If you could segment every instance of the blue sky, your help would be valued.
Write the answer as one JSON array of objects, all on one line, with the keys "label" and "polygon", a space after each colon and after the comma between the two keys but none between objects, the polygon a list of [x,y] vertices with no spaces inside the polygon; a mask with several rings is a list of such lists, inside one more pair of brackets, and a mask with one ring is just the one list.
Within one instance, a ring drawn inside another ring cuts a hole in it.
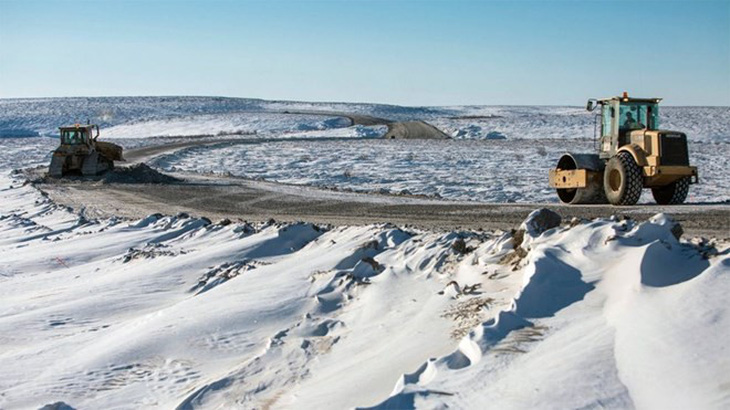
[{"label": "blue sky", "polygon": [[627,90],[634,96],[663,96],[668,105],[730,105],[730,0],[700,1],[344,1],[64,1],[0,0],[0,97],[139,95],[213,95],[293,100],[375,102],[409,105],[515,104],[580,105],[589,97],[610,96]]}]

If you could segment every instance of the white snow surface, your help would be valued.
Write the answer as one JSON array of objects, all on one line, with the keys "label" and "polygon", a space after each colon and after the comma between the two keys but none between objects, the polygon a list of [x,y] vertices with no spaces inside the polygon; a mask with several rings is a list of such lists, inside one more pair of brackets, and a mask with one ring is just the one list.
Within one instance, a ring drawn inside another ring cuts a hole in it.
[{"label": "white snow surface", "polygon": [[[0,145],[13,147],[0,153],[0,171],[48,162],[54,145],[48,137],[18,138],[22,136],[55,135],[59,125],[89,120],[102,126],[102,136],[123,145],[126,149],[172,141],[156,137],[200,137],[262,139],[258,146],[252,144],[198,148],[164,157],[156,164],[166,169],[219,172],[253,178],[366,192],[406,193],[485,202],[558,202],[557,196],[546,184],[547,174],[564,152],[593,152],[594,113],[588,113],[582,107],[498,106],[408,107],[375,104],[295,102],[213,97],[108,97],[98,98],[0,99]],[[691,186],[688,202],[730,202],[730,180],[724,166],[730,155],[730,107],[661,107],[662,127],[684,131],[688,135],[691,163],[699,168],[700,184]],[[384,141],[379,138],[387,131],[385,126],[350,126],[350,120],[333,114],[337,112],[361,114],[396,120],[426,120],[455,138],[448,141]],[[649,189],[645,191],[641,203],[653,202]],[[301,114],[319,110],[323,115]]]},{"label": "white snow surface", "polygon": [[[133,137],[165,135],[203,135],[257,130],[261,132],[272,127],[276,129],[291,127],[288,118],[293,114],[281,115],[285,112],[311,111],[355,113],[400,121],[415,120],[426,120],[452,135],[457,135],[459,130],[474,130],[479,126],[480,132],[464,132],[470,138],[486,138],[490,132],[499,132],[510,138],[544,139],[549,138],[592,139],[595,113],[586,112],[582,106],[570,107],[540,106],[461,106],[439,107],[407,107],[379,104],[349,103],[317,103],[216,97],[79,97],[72,98],[0,99],[0,137],[57,135],[57,127],[63,124],[84,123],[88,120],[106,129],[118,126],[131,126],[116,129],[114,137]],[[716,141],[728,142],[730,138],[730,107],[678,107],[662,106],[661,111],[662,127],[686,132],[691,141]],[[305,118],[302,124],[319,127],[324,118]],[[195,127],[196,131],[186,132],[186,126]],[[141,125],[147,123],[149,130]]]},{"label": "white snow surface", "polygon": [[205,114],[158,120],[142,121],[114,126],[104,131],[105,138],[136,138],[213,135],[219,136],[228,135],[262,135],[266,136],[297,133],[307,135],[306,131],[320,131],[332,128],[344,128],[349,127],[351,123],[349,119],[341,117],[328,118],[320,116],[262,113],[234,113],[230,114]]},{"label": "white snow surface", "polygon": [[[512,202],[533,203],[559,202],[555,190],[547,185],[547,175],[566,151],[591,152],[593,143],[579,140],[554,139],[537,141],[520,139],[492,140],[454,140],[387,140],[269,141],[258,144],[236,144],[217,148],[204,147],[185,150],[158,158],[153,164],[165,170],[230,173],[234,175],[300,185],[308,185],[354,191],[399,194],[405,193],[471,201],[506,203]],[[730,143],[690,143],[691,162],[699,168],[701,183],[691,186],[688,198],[689,203],[730,201],[730,182],[722,158],[730,158]],[[644,190],[640,203],[654,203],[650,190]]]},{"label": "white snow surface", "polygon": [[508,233],[405,231],[389,225],[320,227],[309,224],[218,224],[199,217],[153,215],[134,221],[119,219],[88,220],[82,211],[57,206],[20,178],[3,174],[0,183],[0,408],[36,408],[59,401],[74,408],[430,408],[727,408],[730,404],[730,304],[730,254],[725,247],[708,259],[708,245],[675,240],[671,217],[661,214],[644,223],[601,219],[539,231],[530,229],[519,243]]}]

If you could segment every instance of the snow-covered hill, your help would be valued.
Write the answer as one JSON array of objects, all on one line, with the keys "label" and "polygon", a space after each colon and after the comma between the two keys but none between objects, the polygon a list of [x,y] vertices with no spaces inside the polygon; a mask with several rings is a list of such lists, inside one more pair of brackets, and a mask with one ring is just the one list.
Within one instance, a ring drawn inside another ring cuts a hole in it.
[{"label": "snow-covered hill", "polygon": [[[229,133],[241,130],[246,131],[291,128],[291,118],[275,115],[287,112],[310,111],[355,113],[400,121],[413,120],[427,120],[452,135],[485,139],[490,132],[499,132],[513,139],[593,138],[594,114],[587,112],[581,107],[496,106],[408,107],[379,104],[347,103],[318,103],[214,97],[79,97],[72,98],[0,99],[0,137],[15,137],[42,135],[57,135],[57,126],[89,121],[106,129],[119,126],[110,136],[130,138],[166,135],[187,135]],[[730,107],[661,107],[662,127],[686,131],[691,141],[730,141]],[[303,118],[304,128],[313,121],[323,121],[319,119]],[[195,134],[184,129],[190,126],[196,129]],[[473,131],[459,133],[459,129]]]},{"label": "snow-covered hill", "polygon": [[514,233],[437,232],[405,231],[394,226],[322,227],[306,224],[257,224],[220,222],[181,216],[154,215],[135,221],[118,219],[88,220],[82,211],[57,206],[20,178],[1,177],[0,182],[0,390],[0,408],[35,408],[60,401],[74,408],[346,408],[374,406],[378,408],[581,408],[725,408],[730,406],[730,366],[727,343],[730,338],[730,314],[726,296],[730,290],[730,256],[725,242],[716,249],[708,242],[676,240],[676,224],[664,214],[640,224],[630,220],[565,221],[559,227],[550,212],[536,212]]}]

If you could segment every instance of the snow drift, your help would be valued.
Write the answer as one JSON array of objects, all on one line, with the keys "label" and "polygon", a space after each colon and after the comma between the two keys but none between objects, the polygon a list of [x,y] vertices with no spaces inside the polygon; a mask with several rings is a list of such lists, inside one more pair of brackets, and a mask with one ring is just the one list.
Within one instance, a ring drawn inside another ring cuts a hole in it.
[{"label": "snow drift", "polygon": [[428,232],[406,231],[393,226],[328,227],[300,224],[212,222],[202,217],[153,215],[135,222],[120,219],[90,220],[83,213],[55,205],[22,179],[0,179],[0,366],[0,408],[35,408],[58,401],[75,408],[206,408],[229,407],[316,408],[553,407],[727,407],[730,403],[730,367],[726,346],[730,336],[728,304],[730,257],[727,251],[676,239],[675,222],[661,214],[644,223],[608,219],[562,224],[536,211],[516,233]]}]

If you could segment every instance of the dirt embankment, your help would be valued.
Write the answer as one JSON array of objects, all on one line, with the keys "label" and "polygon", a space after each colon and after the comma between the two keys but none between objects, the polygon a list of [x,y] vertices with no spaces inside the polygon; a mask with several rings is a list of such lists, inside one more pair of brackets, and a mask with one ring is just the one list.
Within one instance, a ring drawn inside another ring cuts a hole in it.
[{"label": "dirt embankment", "polygon": [[319,115],[331,117],[343,117],[347,118],[351,121],[351,125],[361,125],[365,126],[386,125],[394,122],[394,121],[387,119],[366,115],[349,113],[334,111],[303,110],[287,110],[282,112],[283,114],[304,115]]},{"label": "dirt embankment", "polygon": [[366,126],[383,125],[388,125],[388,131],[383,137],[387,139],[446,139],[450,138],[449,136],[434,126],[425,122],[420,120],[412,121],[395,121],[371,116],[339,112],[321,111],[286,111],[283,113],[290,114],[323,115],[344,117],[349,118],[353,125],[362,125]]},{"label": "dirt embankment", "polygon": [[388,124],[388,131],[383,138],[390,139],[449,139],[449,136],[434,126],[423,121],[410,121],[406,122],[399,122]]}]

